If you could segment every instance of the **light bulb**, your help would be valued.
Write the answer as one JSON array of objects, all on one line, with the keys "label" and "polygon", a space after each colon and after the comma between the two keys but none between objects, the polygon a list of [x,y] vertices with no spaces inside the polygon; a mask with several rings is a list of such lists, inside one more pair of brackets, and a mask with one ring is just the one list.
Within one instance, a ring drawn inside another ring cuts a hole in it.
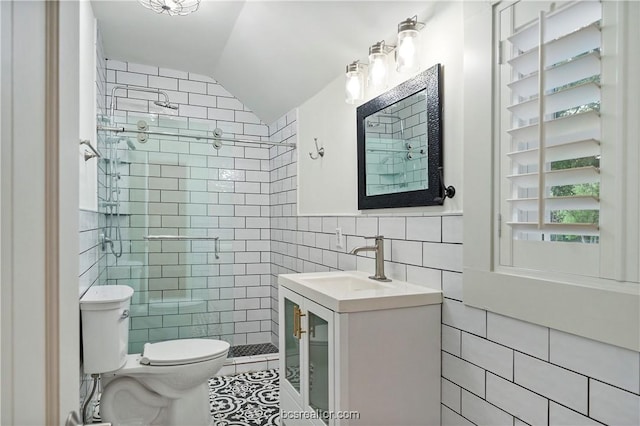
[{"label": "light bulb", "polygon": [[407,73],[417,72],[420,68],[419,57],[419,53],[420,33],[414,29],[404,29],[398,33],[398,41],[396,55],[396,68],[398,72]]},{"label": "light bulb", "polygon": [[413,37],[404,37],[402,44],[399,45],[398,50],[398,54],[401,59],[406,67],[410,68],[414,66],[415,60],[416,48]]},{"label": "light bulb", "polygon": [[360,65],[356,62],[355,62],[347,66],[345,89],[345,99],[348,104],[353,104],[363,99],[364,95],[364,87],[363,76]]},{"label": "light bulb", "polygon": [[346,90],[347,92],[348,98],[354,101],[360,98],[361,89],[362,89],[359,79],[359,77],[355,75],[350,75],[352,76],[347,76]]},{"label": "light bulb", "polygon": [[388,84],[387,55],[387,50],[384,41],[377,43],[370,47],[369,52],[369,62],[368,83],[369,87],[377,90],[386,88]]},{"label": "light bulb", "polygon": [[370,82],[372,86],[377,87],[381,87],[385,81],[386,73],[386,64],[383,57],[376,57],[371,64],[371,72],[370,74],[371,78]]}]

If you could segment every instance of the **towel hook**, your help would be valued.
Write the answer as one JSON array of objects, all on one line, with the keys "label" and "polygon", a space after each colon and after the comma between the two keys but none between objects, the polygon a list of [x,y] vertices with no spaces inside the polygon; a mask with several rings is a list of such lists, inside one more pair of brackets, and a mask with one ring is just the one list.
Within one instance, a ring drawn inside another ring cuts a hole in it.
[{"label": "towel hook", "polygon": [[315,155],[311,152],[309,152],[310,158],[313,160],[315,160],[319,158],[324,156],[324,147],[318,148],[317,138],[314,138],[314,140],[316,151],[316,155],[314,156]]}]

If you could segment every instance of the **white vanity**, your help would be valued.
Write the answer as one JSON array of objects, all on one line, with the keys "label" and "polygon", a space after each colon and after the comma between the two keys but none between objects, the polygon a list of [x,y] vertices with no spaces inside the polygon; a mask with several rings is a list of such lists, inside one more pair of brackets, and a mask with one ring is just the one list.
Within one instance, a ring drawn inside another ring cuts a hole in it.
[{"label": "white vanity", "polygon": [[[279,275],[279,324],[281,425],[440,425],[441,291],[394,280],[388,283],[375,281],[362,272],[324,272]],[[358,412],[354,417],[342,418],[346,412]]]}]

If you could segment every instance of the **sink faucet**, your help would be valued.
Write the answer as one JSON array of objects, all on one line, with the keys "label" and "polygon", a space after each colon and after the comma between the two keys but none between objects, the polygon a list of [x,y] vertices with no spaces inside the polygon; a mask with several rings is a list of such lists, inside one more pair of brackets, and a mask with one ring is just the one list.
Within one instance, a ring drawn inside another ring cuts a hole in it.
[{"label": "sink faucet", "polygon": [[356,247],[349,253],[356,254],[362,251],[375,251],[375,275],[368,277],[371,279],[384,282],[390,282],[391,280],[386,277],[384,273],[384,236],[378,235],[374,237],[364,237],[370,239],[372,238],[375,239],[375,246],[368,246]]}]

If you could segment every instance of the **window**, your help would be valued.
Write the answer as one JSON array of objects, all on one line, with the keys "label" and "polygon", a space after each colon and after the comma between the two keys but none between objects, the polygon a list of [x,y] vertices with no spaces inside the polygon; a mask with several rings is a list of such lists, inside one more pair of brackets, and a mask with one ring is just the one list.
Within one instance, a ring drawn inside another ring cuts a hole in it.
[{"label": "window", "polygon": [[635,350],[640,350],[640,216],[639,138],[640,53],[635,42],[640,36],[636,23],[640,17],[640,4],[633,2],[595,1],[521,1],[465,6],[464,139],[464,302],[468,305]]},{"label": "window", "polygon": [[498,102],[499,128],[496,133],[499,139],[501,160],[500,221],[500,261],[502,265],[547,270],[593,276],[599,276],[600,157],[601,127],[600,113],[601,37],[602,4],[597,1],[579,1],[556,8],[556,3],[539,3],[535,8],[525,3],[516,3],[496,10],[499,31]]}]

